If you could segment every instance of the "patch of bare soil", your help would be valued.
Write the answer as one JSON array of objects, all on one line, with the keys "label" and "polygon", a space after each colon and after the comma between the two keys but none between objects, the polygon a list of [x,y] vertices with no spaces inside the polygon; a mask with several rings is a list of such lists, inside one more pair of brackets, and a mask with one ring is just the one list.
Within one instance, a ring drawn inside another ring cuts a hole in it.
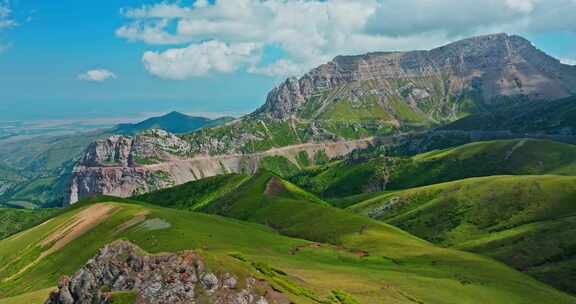
[{"label": "patch of bare soil", "polygon": [[287,191],[286,190],[283,184],[278,178],[274,177],[272,177],[268,183],[265,190],[264,194],[270,196],[275,196],[285,191]]}]

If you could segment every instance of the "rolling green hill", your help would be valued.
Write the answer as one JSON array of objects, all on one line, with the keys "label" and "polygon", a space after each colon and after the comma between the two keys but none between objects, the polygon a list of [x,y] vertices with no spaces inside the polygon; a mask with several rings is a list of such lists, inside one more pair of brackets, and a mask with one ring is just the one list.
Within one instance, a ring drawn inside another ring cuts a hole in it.
[{"label": "rolling green hill", "polygon": [[[293,185],[273,175],[263,172],[244,182],[202,209],[252,221],[264,223],[269,227],[217,216],[161,207],[138,202],[105,197],[89,202],[80,203],[46,223],[0,241],[0,290],[0,303],[5,304],[20,300],[33,304],[47,288],[55,285],[60,275],[72,273],[96,253],[97,249],[116,239],[127,239],[150,253],[174,252],[186,249],[195,249],[207,260],[208,266],[247,272],[272,282],[273,286],[297,303],[461,303],[575,303],[576,299],[551,288],[501,264],[475,254],[437,247],[386,224],[330,206]],[[153,199],[163,200],[159,192]],[[156,201],[157,205],[166,205],[161,201]]]},{"label": "rolling green hill", "polygon": [[335,162],[322,167],[307,170],[289,179],[308,190],[326,197],[341,197],[376,191],[404,189],[473,177],[496,175],[536,175],[545,174],[568,175],[576,175],[576,146],[546,140],[524,139],[514,139],[471,143],[462,146],[429,152],[411,157],[385,157],[352,159]]},{"label": "rolling green hill", "polygon": [[[303,191],[292,184],[264,172],[242,183],[239,187],[204,207],[203,211],[255,222],[267,225],[282,234],[351,249],[357,253],[373,255],[382,250],[388,251],[378,246],[386,242],[379,242],[379,236],[383,235],[388,228],[376,225],[367,219],[359,217],[354,217],[347,213],[330,207],[317,199],[307,199]],[[561,273],[553,273],[549,269],[541,268],[540,271],[548,271],[542,275],[536,275],[532,272],[528,273],[539,279],[548,282],[556,279],[555,286],[562,288],[571,283],[570,270],[566,269]],[[559,229],[555,231],[558,235],[553,236],[550,241],[544,242],[537,238],[529,240],[535,243],[535,247],[546,247],[552,242],[561,242],[560,246],[570,246],[571,241],[561,243],[564,235],[568,235],[574,231],[569,229],[561,234]],[[440,225],[457,221],[453,216],[459,212],[455,211],[437,220]],[[427,220],[428,212],[416,215],[414,221],[418,222],[420,218]],[[471,237],[473,230],[457,231],[462,233],[462,237]],[[505,258],[482,251],[481,253],[509,262]],[[403,227],[404,218],[390,223]],[[385,194],[369,200],[367,202],[378,201],[382,197],[389,197]],[[160,196],[155,196],[157,202],[168,201]],[[427,226],[415,232],[430,231]],[[551,256],[543,256],[539,261],[546,261]],[[560,254],[568,254],[571,252],[560,249]],[[516,268],[525,270],[517,264],[511,263]],[[357,234],[352,240],[346,236]],[[500,218],[492,216],[493,220],[498,222]],[[548,193],[544,193],[539,199],[545,198]],[[513,250],[518,248],[508,248],[508,254]],[[363,234],[371,235],[364,239]],[[558,266],[555,271],[563,270]],[[437,197],[444,197],[444,192]],[[442,242],[437,242],[443,245],[449,245]],[[548,267],[554,266],[549,262]],[[486,189],[479,189],[480,193]],[[541,210],[548,210],[546,206]],[[549,182],[554,185],[555,181]]]},{"label": "rolling green hill", "polygon": [[391,224],[432,242],[445,246],[478,253],[495,258],[542,281],[569,292],[576,293],[576,287],[572,284],[576,279],[576,240],[572,237],[576,231],[576,177],[550,176],[499,176],[476,178],[406,190],[389,192],[366,200],[349,208],[354,211]]},{"label": "rolling green hill", "polygon": [[202,179],[171,188],[148,193],[134,198],[136,200],[154,203],[160,203],[164,207],[188,210],[193,211],[198,210],[202,208],[213,201],[236,187],[249,177],[238,174],[229,174],[227,175],[219,175]]}]

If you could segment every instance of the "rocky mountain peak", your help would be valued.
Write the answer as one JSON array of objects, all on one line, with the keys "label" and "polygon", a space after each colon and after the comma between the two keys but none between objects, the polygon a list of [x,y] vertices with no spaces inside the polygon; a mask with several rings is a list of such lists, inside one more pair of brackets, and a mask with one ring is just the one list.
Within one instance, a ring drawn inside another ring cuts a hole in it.
[{"label": "rocky mountain peak", "polygon": [[[365,84],[369,83],[371,92],[367,91],[360,93],[378,95],[383,104],[388,97],[396,95],[412,107],[418,107],[413,100],[408,100],[391,82],[411,83],[414,87],[422,83],[429,85],[418,89],[430,91],[440,85],[445,92],[436,92],[436,97],[442,99],[456,99],[474,90],[476,98],[475,102],[483,106],[497,103],[503,100],[551,100],[566,97],[576,93],[576,70],[539,50],[529,41],[519,36],[504,34],[492,34],[465,39],[427,51],[395,52],[377,52],[352,56],[338,56],[331,61],[312,70],[298,79],[290,78],[269,93],[266,103],[255,114],[281,119],[298,116],[307,102],[323,92],[334,90],[352,85],[365,91]],[[338,100],[351,99],[341,92]],[[440,103],[437,107],[454,106]],[[428,92],[431,99],[434,92]]]}]

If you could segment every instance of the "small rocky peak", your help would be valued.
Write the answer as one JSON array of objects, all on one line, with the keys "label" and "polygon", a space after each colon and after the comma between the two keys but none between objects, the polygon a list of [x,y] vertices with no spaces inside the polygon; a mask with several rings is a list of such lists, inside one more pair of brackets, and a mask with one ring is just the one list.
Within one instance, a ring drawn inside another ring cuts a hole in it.
[{"label": "small rocky peak", "polygon": [[124,166],[128,164],[129,160],[132,143],[132,138],[120,135],[114,135],[104,139],[96,141],[90,144],[79,164],[90,166],[99,165],[107,166],[116,165],[120,165]]},{"label": "small rocky peak", "polygon": [[179,304],[190,303],[249,304],[288,303],[287,298],[272,289],[268,282],[251,277],[240,276],[230,272],[212,272],[200,256],[191,250],[175,254],[149,255],[139,248],[128,241],[116,241],[102,248],[95,257],[71,277],[62,277],[58,283],[58,289],[51,293],[45,304],[110,304],[118,292],[132,293],[136,299],[135,303],[148,304]]}]

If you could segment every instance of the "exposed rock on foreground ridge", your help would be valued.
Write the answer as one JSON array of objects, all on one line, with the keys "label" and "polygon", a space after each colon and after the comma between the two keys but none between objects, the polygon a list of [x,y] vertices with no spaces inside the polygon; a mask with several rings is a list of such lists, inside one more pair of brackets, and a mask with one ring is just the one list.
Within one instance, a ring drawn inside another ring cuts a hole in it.
[{"label": "exposed rock on foreground ridge", "polygon": [[58,290],[51,293],[45,304],[105,304],[110,303],[114,292],[133,292],[136,298],[136,303],[147,304],[213,303],[228,304],[249,304],[288,303],[284,295],[273,290],[266,281],[256,279],[252,277],[242,278],[230,273],[215,273],[208,270],[199,256],[193,252],[183,252],[178,254],[150,255],[145,254],[137,247],[127,241],[117,241],[100,250],[100,252],[72,277],[63,277],[58,284]]}]

